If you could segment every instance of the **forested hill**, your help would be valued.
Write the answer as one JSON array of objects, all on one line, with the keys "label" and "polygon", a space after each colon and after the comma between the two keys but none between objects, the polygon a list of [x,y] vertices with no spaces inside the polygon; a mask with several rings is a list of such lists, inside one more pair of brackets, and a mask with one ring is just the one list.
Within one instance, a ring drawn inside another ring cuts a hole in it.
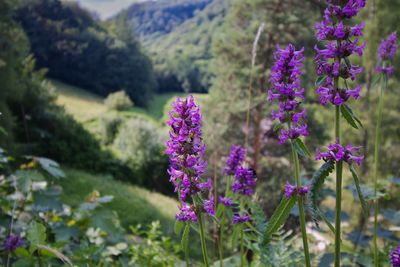
[{"label": "forested hill", "polygon": [[126,14],[130,21],[129,23],[142,40],[148,40],[158,36],[170,33],[177,27],[189,19],[195,16],[199,11],[203,10],[206,6],[212,2],[212,0],[163,0],[159,1],[148,1],[131,5],[127,10],[122,12]]},{"label": "forested hill", "polygon": [[129,27],[139,36],[143,46],[148,52],[154,64],[160,92],[171,91],[202,92],[208,91],[212,75],[210,64],[212,57],[211,47],[215,35],[222,24],[229,10],[232,1],[226,0],[163,0],[163,1],[139,3],[133,5],[128,9],[120,13],[116,18],[126,17]]},{"label": "forested hill", "polygon": [[35,1],[24,1],[17,11],[15,17],[22,26],[28,37],[32,51],[37,61],[37,68],[48,68],[48,77],[55,78],[76,86],[81,87],[100,95],[106,96],[110,93],[124,89],[138,106],[145,106],[155,90],[156,84],[151,63],[147,56],[142,53],[141,48],[130,30],[125,30],[125,21],[116,20],[111,23],[103,23],[94,19],[90,13],[73,2],[65,2],[58,0],[39,0]]}]

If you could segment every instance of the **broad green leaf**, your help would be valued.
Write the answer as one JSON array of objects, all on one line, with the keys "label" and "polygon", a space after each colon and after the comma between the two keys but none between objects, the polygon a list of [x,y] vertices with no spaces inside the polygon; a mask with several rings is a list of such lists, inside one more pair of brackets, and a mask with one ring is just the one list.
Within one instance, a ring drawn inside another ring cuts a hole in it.
[{"label": "broad green leaf", "polygon": [[358,124],[358,127],[359,125],[362,129],[363,127],[363,126],[361,122],[357,116],[355,114],[351,108],[346,104],[344,104],[345,107],[349,112],[353,118]]},{"label": "broad green leaf", "polygon": [[307,147],[303,142],[301,139],[297,138],[294,141],[294,146],[296,150],[300,156],[304,156],[306,155],[310,157],[311,157],[311,153]]},{"label": "broad green leaf", "polygon": [[43,170],[44,170],[50,174],[52,176],[56,178],[64,178],[65,176],[65,174],[61,169],[58,163],[50,159],[41,157],[35,157],[35,160],[39,163]]},{"label": "broad green leaf", "polygon": [[264,233],[263,240],[263,244],[267,244],[270,242],[272,235],[282,227],[286,221],[289,216],[292,209],[296,202],[296,197],[292,197],[288,199],[286,197],[282,197],[282,199],[280,203],[272,215],[269,221],[265,232]]},{"label": "broad green leaf", "polygon": [[189,257],[189,239],[190,225],[188,224],[186,224],[182,235],[181,244],[182,249],[185,255],[185,259],[188,259]]},{"label": "broad green leaf", "polygon": [[353,116],[349,110],[346,105],[341,105],[340,108],[342,115],[351,126],[356,129],[359,129],[356,122],[353,117]]},{"label": "broad green leaf", "polygon": [[174,229],[175,234],[178,236],[180,236],[181,233],[183,228],[185,225],[185,223],[181,221],[175,220]]},{"label": "broad green leaf", "polygon": [[46,227],[41,224],[35,221],[31,224],[30,228],[27,233],[27,238],[30,243],[30,249],[29,249],[31,254],[36,250],[39,245],[43,245],[45,243],[46,239]]},{"label": "broad green leaf", "polygon": [[356,171],[353,166],[354,165],[349,165],[349,169],[352,174],[356,188],[357,192],[362,208],[363,213],[366,217],[367,216],[369,215],[369,211],[365,200],[361,190],[360,184],[360,180]]}]

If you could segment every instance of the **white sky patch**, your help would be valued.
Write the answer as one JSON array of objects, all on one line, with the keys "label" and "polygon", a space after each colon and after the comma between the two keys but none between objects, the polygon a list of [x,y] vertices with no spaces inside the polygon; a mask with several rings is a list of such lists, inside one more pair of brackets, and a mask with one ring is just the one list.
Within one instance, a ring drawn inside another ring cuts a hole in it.
[{"label": "white sky patch", "polygon": [[147,1],[145,0],[67,0],[70,1],[75,1],[79,2],[81,6],[95,12],[99,15],[101,19],[106,19],[111,17],[116,14],[120,11],[128,7],[132,4],[136,2]]}]

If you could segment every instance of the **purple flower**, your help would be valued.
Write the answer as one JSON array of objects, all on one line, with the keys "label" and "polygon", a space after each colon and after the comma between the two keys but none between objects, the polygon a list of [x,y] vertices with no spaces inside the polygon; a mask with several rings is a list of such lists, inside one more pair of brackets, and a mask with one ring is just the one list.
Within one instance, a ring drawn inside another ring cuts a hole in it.
[{"label": "purple flower", "polygon": [[393,60],[396,54],[398,46],[397,43],[397,34],[396,32],[392,32],[387,39],[384,39],[382,40],[378,49],[378,57],[382,60]]},{"label": "purple flower", "polygon": [[347,25],[350,23],[344,23],[344,19],[348,19],[358,14],[361,9],[365,6],[365,0],[350,0],[340,4],[336,1],[330,0],[324,14],[324,20],[316,24],[316,36],[319,41],[323,41],[325,45],[321,50],[318,46],[315,46],[316,55],[315,59],[316,63],[316,74],[326,78],[318,87],[316,91],[319,96],[320,103],[324,106],[329,103],[338,106],[342,105],[351,98],[357,99],[360,95],[361,87],[357,86],[355,89],[339,88],[334,84],[334,80],[338,78],[355,80],[357,75],[361,73],[363,69],[357,66],[352,65],[348,59],[352,55],[357,54],[362,57],[365,44],[360,44],[358,37],[362,37],[362,31],[365,25],[364,23],[355,26]]},{"label": "purple flower", "polygon": [[390,260],[393,267],[400,267],[400,244],[398,247],[392,250],[391,249],[390,256]]},{"label": "purple flower", "polygon": [[239,224],[250,221],[250,218],[248,214],[246,213],[244,213],[241,217],[240,214],[234,214],[232,217],[232,223],[235,224]]},{"label": "purple flower", "polygon": [[213,216],[215,215],[214,202],[214,198],[212,197],[211,196],[209,200],[204,200],[204,209],[209,215]]},{"label": "purple flower", "polygon": [[[179,192],[180,200],[183,202],[180,208],[180,213],[175,217],[179,220],[184,221],[190,220],[195,221],[196,212],[194,206],[190,206],[185,203],[192,196],[211,189],[211,180],[204,181],[201,176],[205,172],[207,164],[204,158],[205,145],[203,145],[201,127],[202,125],[199,107],[195,104],[193,96],[182,100],[179,98],[173,103],[173,109],[169,114],[169,119],[168,124],[171,128],[169,133],[170,137],[166,144],[166,152],[169,156],[170,162],[170,166],[168,171],[171,183],[175,186],[175,192]],[[207,206],[207,212],[211,211]],[[206,210],[205,208],[199,210]]]},{"label": "purple flower", "polygon": [[246,152],[244,148],[238,145],[233,145],[231,148],[230,153],[225,166],[224,173],[228,175],[234,175],[236,170],[239,166],[241,166],[245,159],[245,156]]},{"label": "purple flower", "polygon": [[220,196],[219,199],[220,203],[221,203],[226,207],[232,207],[233,205],[233,200],[231,198],[225,197]]},{"label": "purple flower", "polygon": [[344,147],[336,141],[336,143],[328,145],[328,151],[326,152],[321,152],[318,148],[316,149],[317,153],[317,155],[316,160],[320,160],[322,159],[326,161],[332,160],[337,162],[340,161],[344,161],[348,163],[349,164],[351,164],[355,161],[357,165],[360,165],[364,157],[362,156],[357,156],[353,154],[361,149],[358,147],[354,147],[350,144],[345,147]]},{"label": "purple flower", "polygon": [[235,193],[248,196],[252,196],[254,194],[254,190],[256,183],[256,176],[254,171],[250,168],[246,168],[241,166],[241,167],[237,168],[236,173],[235,171],[234,181],[232,185],[232,191]]},{"label": "purple flower", "polygon": [[180,211],[181,212],[176,215],[176,219],[180,221],[186,222],[187,221],[197,222],[197,218],[194,205],[188,205],[187,203],[183,202],[182,201],[182,206],[178,207]]},{"label": "purple flower", "polygon": [[394,58],[396,54],[398,46],[397,43],[397,35],[394,31],[394,33],[390,34],[388,38],[383,40],[382,41],[378,49],[378,54],[379,64],[376,68],[376,72],[386,74],[387,76],[391,76],[394,72],[394,68],[390,63]]},{"label": "purple flower", "polygon": [[298,194],[301,196],[305,196],[308,192],[309,194],[310,188],[307,186],[303,186],[298,189]]},{"label": "purple flower", "polygon": [[20,236],[12,234],[10,234],[6,239],[3,245],[3,248],[6,253],[11,253],[15,251],[18,247],[22,246],[22,239]]},{"label": "purple flower", "polygon": [[285,195],[287,199],[291,198],[292,196],[296,194],[296,186],[292,185],[288,182],[286,182],[285,187]]},{"label": "purple flower", "polygon": [[292,197],[293,196],[298,193],[301,196],[305,196],[309,191],[310,190],[308,186],[303,186],[297,189],[297,187],[293,185],[292,185],[288,182],[286,182],[284,190],[285,192],[285,197],[288,199]]},{"label": "purple flower", "polygon": [[295,47],[290,43],[285,49],[278,47],[274,55],[275,63],[271,71],[271,82],[272,86],[268,93],[268,101],[278,100],[279,104],[279,111],[272,111],[272,118],[278,120],[283,124],[289,122],[290,128],[286,129],[282,128],[279,134],[279,138],[280,144],[284,144],[289,139],[295,139],[301,136],[308,136],[307,125],[302,123],[306,116],[306,110],[300,108],[301,101],[304,99],[304,88],[301,88],[300,79],[302,72],[303,62],[304,58],[303,53],[303,49],[296,51]]}]

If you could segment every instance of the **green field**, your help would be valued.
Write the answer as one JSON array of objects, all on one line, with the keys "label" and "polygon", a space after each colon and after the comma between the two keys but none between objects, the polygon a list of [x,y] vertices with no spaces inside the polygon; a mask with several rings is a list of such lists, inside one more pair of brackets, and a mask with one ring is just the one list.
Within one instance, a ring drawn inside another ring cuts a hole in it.
[{"label": "green field", "polygon": [[106,207],[117,212],[123,226],[150,223],[157,220],[161,222],[162,228],[166,233],[173,233],[174,217],[177,212],[178,202],[171,198],[158,193],[152,192],[142,188],[114,180],[111,176],[94,175],[81,171],[70,169],[66,169],[66,178],[59,181],[63,188],[62,200],[67,204],[72,206],[76,206],[83,202],[87,195],[96,190],[103,196],[108,195],[114,196],[113,202],[105,204]]},{"label": "green field", "polygon": [[[57,103],[65,108],[65,110],[75,118],[78,122],[87,122],[100,117],[108,111],[104,103],[104,98],[89,92],[83,89],[66,84],[56,80],[51,80],[50,82],[54,87],[57,97]],[[146,109],[138,107],[134,107],[127,111],[121,112],[121,115],[127,116],[138,115],[153,119],[158,121],[160,120],[164,121],[168,110],[170,109],[170,105],[177,96],[183,97],[188,94],[172,92],[173,93],[158,94],[153,97]],[[199,100],[203,100],[207,95],[195,94],[195,97]]]}]

